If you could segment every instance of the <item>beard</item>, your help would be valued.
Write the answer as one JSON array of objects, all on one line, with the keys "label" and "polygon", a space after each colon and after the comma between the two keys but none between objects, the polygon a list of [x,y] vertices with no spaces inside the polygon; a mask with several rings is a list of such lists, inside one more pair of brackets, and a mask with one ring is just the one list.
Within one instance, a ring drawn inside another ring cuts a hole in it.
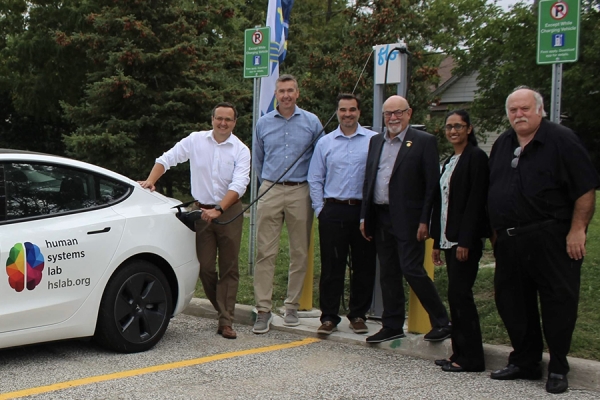
[{"label": "beard", "polygon": [[403,128],[402,124],[396,124],[394,125],[388,125],[387,128],[388,132],[393,134],[396,135],[402,132]]}]

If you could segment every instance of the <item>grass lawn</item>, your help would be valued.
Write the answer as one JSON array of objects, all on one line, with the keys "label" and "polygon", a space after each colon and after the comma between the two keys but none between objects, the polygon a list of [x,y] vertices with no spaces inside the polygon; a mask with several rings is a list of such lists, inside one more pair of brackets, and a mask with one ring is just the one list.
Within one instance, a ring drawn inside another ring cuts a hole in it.
[{"label": "grass lawn", "polygon": [[[596,205],[598,211],[589,227],[587,245],[587,254],[582,269],[579,314],[571,348],[570,356],[595,360],[600,360],[600,236],[600,198],[597,198]],[[510,344],[505,328],[497,313],[494,301],[493,278],[494,268],[480,268],[474,290],[479,312],[484,342],[490,344]],[[275,277],[273,300],[274,309],[282,306],[286,296],[289,259],[287,231],[284,226],[282,235]],[[254,305],[252,277],[248,273],[248,225],[249,219],[245,218],[243,235],[240,254],[240,283],[237,301],[242,304]],[[313,307],[318,308],[319,297],[318,288],[320,269],[318,232],[315,221],[314,229],[315,235],[313,291]],[[447,275],[444,266],[435,269],[435,283],[443,300],[447,298]],[[494,261],[488,240],[481,265],[491,265]],[[199,280],[195,297],[205,297]]]}]

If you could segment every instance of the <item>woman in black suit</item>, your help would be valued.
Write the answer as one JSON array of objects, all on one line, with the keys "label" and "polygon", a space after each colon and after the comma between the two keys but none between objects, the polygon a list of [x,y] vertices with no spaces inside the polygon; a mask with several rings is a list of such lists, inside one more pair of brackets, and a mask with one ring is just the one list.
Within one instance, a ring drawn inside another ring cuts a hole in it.
[{"label": "woman in black suit", "polygon": [[481,332],[478,313],[474,300],[472,289],[477,275],[485,239],[489,234],[486,209],[489,176],[488,157],[485,152],[478,147],[476,137],[467,112],[463,110],[457,110],[449,113],[446,118],[445,135],[454,148],[454,154],[445,161],[440,182],[440,189],[434,205],[431,232],[434,240],[433,261],[436,266],[442,265],[440,254],[443,248],[447,265],[448,279],[448,295],[452,324],[452,347],[453,353],[449,360],[436,360],[436,364],[445,372],[485,371],[485,366]]}]

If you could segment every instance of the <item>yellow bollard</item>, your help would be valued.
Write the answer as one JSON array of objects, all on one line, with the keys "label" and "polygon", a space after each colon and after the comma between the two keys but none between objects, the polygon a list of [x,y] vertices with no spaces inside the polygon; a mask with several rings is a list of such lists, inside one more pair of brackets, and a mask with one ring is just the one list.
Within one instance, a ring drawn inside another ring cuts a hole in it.
[{"label": "yellow bollard", "polygon": [[[408,332],[424,334],[431,330],[431,326],[428,314],[423,307],[415,294],[411,289],[409,299],[408,322]],[[424,266],[427,273],[433,281],[434,276],[434,266],[432,261],[433,239],[427,239],[425,243],[425,247]]]},{"label": "yellow bollard", "polygon": [[310,240],[309,244],[306,275],[304,280],[303,287],[301,295],[299,302],[299,311],[308,311],[312,310],[313,304],[313,286],[314,264],[314,234],[315,224],[313,220]]}]

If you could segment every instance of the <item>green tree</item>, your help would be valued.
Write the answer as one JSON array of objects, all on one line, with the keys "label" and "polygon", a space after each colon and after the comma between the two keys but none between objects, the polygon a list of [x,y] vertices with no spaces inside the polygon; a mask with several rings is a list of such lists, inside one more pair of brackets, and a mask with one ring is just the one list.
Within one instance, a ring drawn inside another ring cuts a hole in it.
[{"label": "green tree", "polygon": [[1,111],[0,136],[3,146],[63,154],[64,148],[61,136],[72,128],[62,117],[62,111],[59,104],[61,100],[77,100],[81,94],[81,87],[87,68],[87,61],[71,49],[64,49],[57,45],[50,31],[60,27],[74,29],[81,22],[73,8],[73,1],[68,0],[38,1],[11,0],[0,3],[0,95],[3,106]]},{"label": "green tree", "polygon": [[[301,82],[301,105],[318,114],[324,123],[335,111],[335,98],[339,92],[350,92],[354,90],[362,96],[364,104],[361,119],[363,124],[371,125],[372,118],[373,66],[375,61],[372,46],[376,44],[395,43],[401,40],[405,41],[411,54],[409,58],[409,88],[407,96],[414,111],[412,122],[426,124],[429,131],[441,137],[442,133],[427,117],[432,99],[432,89],[438,81],[437,68],[442,58],[440,49],[459,49],[472,34],[473,30],[487,22],[491,6],[483,0],[434,0],[430,1],[402,0],[359,0],[351,2],[333,0],[326,2],[309,0],[295,3],[291,18],[289,52],[283,69],[298,76]],[[395,84],[387,88],[388,96],[395,92]],[[337,121],[333,120],[328,130],[334,129]]]},{"label": "green tree", "polygon": [[[250,103],[251,91],[241,77],[242,55],[240,51],[243,39],[241,28],[244,20],[236,17],[236,4],[232,1],[213,0],[201,5],[186,1],[167,2],[155,0],[130,1],[118,0],[114,1],[98,1],[97,11],[85,14],[86,28],[78,32],[55,31],[55,39],[62,47],[82,49],[96,68],[87,74],[87,83],[83,98],[75,104],[63,103],[66,116],[78,128],[70,135],[65,137],[68,150],[72,155],[134,177],[144,177],[153,164],[155,158],[193,130],[210,129],[210,109],[221,100],[241,104]],[[177,181],[177,186],[185,186],[188,180],[186,168],[181,168],[178,173],[167,175],[162,182],[171,196],[173,182]],[[242,118],[238,126],[244,128],[245,122]]]},{"label": "green tree", "polygon": [[584,0],[582,4],[582,15],[580,27],[580,54],[578,62],[567,65],[563,75],[564,80],[562,93],[563,99],[561,112],[568,117],[563,123],[579,134],[591,155],[597,170],[600,170],[600,137],[597,130],[600,125],[600,116],[597,111],[595,105],[600,103],[600,34],[600,1],[594,1]]},{"label": "green tree", "polygon": [[[505,116],[505,101],[507,96],[516,86],[527,85],[540,91],[545,99],[545,109],[549,112],[550,97],[552,82],[552,67],[548,65],[536,65],[537,37],[537,4],[528,4],[521,2],[516,4],[508,11],[500,12],[480,29],[474,31],[474,35],[465,44],[465,48],[453,50],[460,64],[460,71],[479,71],[479,92],[473,104],[472,111],[480,127],[488,131],[504,130],[510,126]],[[600,28],[600,4],[598,0],[583,0],[580,30],[580,56],[577,62],[563,64],[563,74],[561,107],[562,123],[570,127],[579,135],[590,152],[596,166],[600,169],[600,141],[597,134],[597,127],[600,123],[600,117],[593,107],[600,98],[600,77],[597,72],[600,68],[600,38],[597,33]]]}]

